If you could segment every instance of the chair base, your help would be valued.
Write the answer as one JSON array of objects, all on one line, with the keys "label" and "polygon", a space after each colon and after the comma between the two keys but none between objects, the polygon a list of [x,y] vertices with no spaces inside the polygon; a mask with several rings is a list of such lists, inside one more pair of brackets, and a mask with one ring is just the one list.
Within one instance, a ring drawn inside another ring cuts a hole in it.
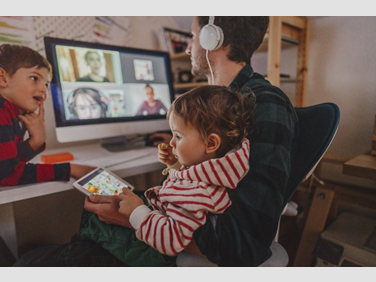
[{"label": "chair base", "polygon": [[288,265],[289,259],[288,255],[286,251],[278,242],[274,241],[273,241],[270,248],[272,252],[272,256],[258,267],[285,267]]},{"label": "chair base", "polygon": [[[274,241],[273,241],[270,248],[272,252],[272,256],[266,261],[258,267],[287,267],[289,260],[288,255],[285,249],[281,245]],[[186,252],[181,252],[177,257],[176,263],[178,267],[216,267],[219,266],[211,262],[206,258]]]},{"label": "chair base", "polygon": [[178,267],[216,267],[219,266],[209,261],[207,258],[186,252],[181,252],[177,257],[176,263]]}]

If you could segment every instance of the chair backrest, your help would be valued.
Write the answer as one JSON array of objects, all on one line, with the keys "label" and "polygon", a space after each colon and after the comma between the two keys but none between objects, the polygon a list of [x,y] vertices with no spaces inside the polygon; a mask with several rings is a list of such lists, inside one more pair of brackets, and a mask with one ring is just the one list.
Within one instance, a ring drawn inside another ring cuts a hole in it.
[{"label": "chair backrest", "polygon": [[338,106],[332,103],[324,103],[308,107],[295,109],[299,120],[299,134],[296,141],[296,147],[292,157],[291,170],[286,189],[284,207],[288,202],[302,181],[309,177],[323,156],[330,145],[337,131],[340,117],[340,112]]}]

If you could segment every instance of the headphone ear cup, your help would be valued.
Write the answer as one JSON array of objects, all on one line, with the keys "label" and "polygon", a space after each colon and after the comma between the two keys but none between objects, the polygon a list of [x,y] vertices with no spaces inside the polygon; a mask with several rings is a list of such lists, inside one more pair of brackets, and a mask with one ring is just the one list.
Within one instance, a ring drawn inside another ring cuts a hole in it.
[{"label": "headphone ear cup", "polygon": [[218,26],[216,26],[218,30],[219,34],[219,41],[216,48],[215,49],[215,50],[219,49],[222,45],[224,41],[224,34],[222,29]]},{"label": "headphone ear cup", "polygon": [[200,32],[199,35],[200,44],[202,48],[209,51],[213,51],[216,50],[222,46],[224,38],[222,29],[221,28],[217,26],[212,24],[208,24],[203,27]]}]

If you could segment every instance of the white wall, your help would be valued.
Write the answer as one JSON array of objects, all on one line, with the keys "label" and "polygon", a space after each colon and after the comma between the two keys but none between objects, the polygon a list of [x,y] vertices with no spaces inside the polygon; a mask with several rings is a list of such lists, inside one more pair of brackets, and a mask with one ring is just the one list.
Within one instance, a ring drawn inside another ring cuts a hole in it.
[{"label": "white wall", "polygon": [[311,33],[309,50],[307,104],[310,105],[328,101],[334,102],[340,107],[341,115],[339,130],[329,152],[350,158],[370,150],[376,112],[376,35],[375,31],[376,23],[376,17],[323,17],[311,20]]},{"label": "white wall", "polygon": [[171,17],[167,16],[135,16],[131,18],[130,30],[131,34],[131,46],[127,46],[130,47],[148,49],[159,50],[160,46],[158,40],[158,35],[162,27],[168,27],[176,29],[178,28],[177,24]]},{"label": "white wall", "polygon": [[[376,112],[376,58],[375,54],[376,36],[374,29],[376,25],[376,17],[311,17],[311,24],[308,59],[307,99],[306,106],[327,102],[334,102],[340,107],[341,117],[338,132],[328,152],[340,159],[347,160],[370,150]],[[322,171],[322,177],[327,180],[331,180],[346,184],[376,188],[376,181],[347,176],[342,173],[343,164],[324,163]],[[292,78],[296,77],[297,47],[292,47],[281,51],[281,73],[290,74]],[[256,71],[262,74],[266,74],[267,70],[266,62],[267,58],[266,52],[255,53],[252,61],[252,65]],[[294,101],[295,84],[289,83],[281,83],[281,89]]]},{"label": "white wall", "polygon": [[[324,102],[334,102],[340,107],[341,117],[338,132],[328,152],[346,160],[371,150],[371,144],[376,112],[376,58],[375,54],[376,36],[374,30],[376,26],[376,17],[321,17],[311,19],[311,32],[309,49],[307,105],[311,105]],[[342,172],[343,166],[338,164],[325,163],[322,168],[322,178],[346,184],[372,188],[376,188],[376,181],[344,175]]]}]

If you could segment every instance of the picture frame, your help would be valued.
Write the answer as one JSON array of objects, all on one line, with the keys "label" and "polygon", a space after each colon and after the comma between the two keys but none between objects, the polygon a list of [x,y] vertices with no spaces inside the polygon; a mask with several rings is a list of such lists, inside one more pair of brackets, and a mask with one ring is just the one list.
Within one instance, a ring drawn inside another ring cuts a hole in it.
[{"label": "picture frame", "polygon": [[189,32],[163,27],[161,31],[161,34],[159,38],[161,47],[166,51],[170,53],[171,55],[185,52],[186,49],[192,37],[192,36]]}]

